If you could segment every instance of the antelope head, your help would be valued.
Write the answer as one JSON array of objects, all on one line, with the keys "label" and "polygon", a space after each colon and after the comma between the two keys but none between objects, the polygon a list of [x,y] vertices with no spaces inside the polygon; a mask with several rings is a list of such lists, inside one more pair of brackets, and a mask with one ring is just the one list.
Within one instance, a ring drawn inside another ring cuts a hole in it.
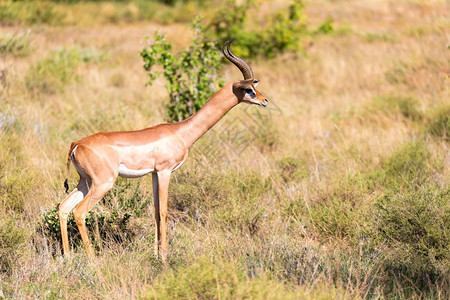
[{"label": "antelope head", "polygon": [[230,46],[233,40],[228,40],[223,46],[222,50],[225,57],[231,62],[238,67],[244,76],[244,80],[237,81],[233,85],[233,91],[236,96],[240,102],[259,105],[264,107],[268,107],[268,101],[264,95],[255,88],[259,84],[259,80],[254,78],[252,70],[250,66],[246,61],[232,53],[230,49]]}]

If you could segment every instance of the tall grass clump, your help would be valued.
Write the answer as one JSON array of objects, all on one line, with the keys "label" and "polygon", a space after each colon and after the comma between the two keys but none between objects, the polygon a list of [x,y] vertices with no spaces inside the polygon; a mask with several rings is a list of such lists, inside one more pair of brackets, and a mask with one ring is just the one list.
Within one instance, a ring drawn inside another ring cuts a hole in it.
[{"label": "tall grass clump", "polygon": [[97,62],[101,62],[107,59],[106,55],[99,52],[92,48],[80,49],[82,48],[71,47],[73,48],[65,48],[51,52],[45,57],[32,66],[25,77],[25,84],[28,89],[33,92],[40,92],[49,94],[53,94],[62,90],[68,84],[72,83],[78,79],[77,72],[77,67],[83,62],[87,63],[92,61]]},{"label": "tall grass clump", "polygon": [[2,1],[0,4],[0,24],[4,25],[25,24],[32,25],[30,24],[42,23],[52,25],[61,24],[65,16],[64,12],[56,9],[54,4],[49,1]]},{"label": "tall grass clump", "polygon": [[249,277],[243,269],[233,262],[213,261],[203,258],[191,265],[185,266],[181,266],[173,270],[168,271],[165,276],[155,281],[155,283],[145,291],[142,298],[149,299],[257,299],[297,299],[300,293],[295,291],[290,287],[276,280],[271,279],[270,275],[264,273],[253,278]]},{"label": "tall grass clump", "polygon": [[263,220],[263,214],[264,210],[259,203],[258,199],[270,191],[270,183],[268,179],[253,172],[242,172],[235,170],[231,170],[227,173],[219,172],[206,173],[197,171],[198,166],[190,168],[194,170],[183,170],[176,174],[174,180],[177,183],[172,185],[169,195],[176,209],[190,219],[198,223],[203,224],[209,221],[219,224],[222,229],[254,234],[258,231],[260,224]]},{"label": "tall grass clump", "polygon": [[0,55],[10,54],[17,57],[22,57],[28,55],[31,51],[30,31],[24,33],[8,34],[0,37]]},{"label": "tall grass clump", "polygon": [[40,189],[34,186],[41,182],[34,169],[28,166],[28,158],[23,153],[23,146],[21,142],[21,137],[25,130],[23,121],[18,118],[13,114],[6,112],[3,115],[5,120],[0,126],[1,141],[0,146],[0,206],[13,214],[18,213],[24,213],[29,199],[33,199],[38,194]]},{"label": "tall grass clump", "polygon": [[419,121],[423,119],[423,114],[420,108],[420,103],[416,98],[410,97],[391,95],[382,95],[384,96],[379,96],[374,99],[373,104],[376,111],[379,111],[387,115],[401,115],[405,118],[414,121]]},{"label": "tall grass clump", "polygon": [[63,49],[51,52],[44,58],[31,67],[25,79],[26,86],[30,91],[47,93],[49,94],[53,94],[63,89],[64,85],[73,82],[76,77],[76,69],[81,61],[81,57],[78,52],[73,48],[71,49]]},{"label": "tall grass clump", "polygon": [[291,182],[295,182],[308,177],[308,170],[306,164],[304,160],[292,157],[286,157],[277,161],[277,166],[282,179],[285,183]]},{"label": "tall grass clump", "polygon": [[430,284],[449,284],[448,280],[450,265],[450,208],[449,204],[450,194],[450,188],[438,189],[430,184],[427,184],[414,191],[409,191],[405,193],[389,193],[378,198],[376,202],[377,236],[380,246],[384,247],[385,266],[390,274],[396,277],[401,281],[415,283],[412,287],[422,291],[428,289]]},{"label": "tall grass clump", "polygon": [[432,163],[430,153],[426,143],[420,140],[418,140],[402,145],[399,149],[395,150],[391,156],[381,163],[380,167],[375,169],[368,175],[372,184],[374,184],[373,188],[379,187],[383,191],[396,191],[413,190],[425,183],[430,176],[431,172],[430,168]]},{"label": "tall grass clump", "polygon": [[448,141],[450,138],[450,105],[442,105],[435,108],[427,115],[427,124],[426,128],[427,132],[434,136],[442,138]]},{"label": "tall grass clump", "polygon": [[429,296],[435,296],[434,289],[443,290],[448,289],[450,230],[450,189],[448,185],[440,186],[433,178],[433,173],[442,165],[433,158],[425,142],[417,140],[403,144],[374,168],[339,180],[325,189],[320,189],[309,201],[302,196],[282,206],[282,215],[293,219],[295,224],[304,224],[321,242],[335,245],[338,240],[340,245],[336,252],[340,259],[333,264],[326,261],[333,258],[326,252],[324,256],[327,272],[332,272],[335,281],[345,283],[350,279],[349,274],[353,274],[355,282],[372,281],[371,285],[364,287],[369,295],[379,295],[408,297],[422,293]]},{"label": "tall grass clump", "polygon": [[[15,263],[22,254],[23,250],[22,248],[28,237],[26,231],[16,225],[14,218],[8,216],[2,211],[0,211],[0,275],[11,272]],[[1,290],[1,284],[0,287]]]}]

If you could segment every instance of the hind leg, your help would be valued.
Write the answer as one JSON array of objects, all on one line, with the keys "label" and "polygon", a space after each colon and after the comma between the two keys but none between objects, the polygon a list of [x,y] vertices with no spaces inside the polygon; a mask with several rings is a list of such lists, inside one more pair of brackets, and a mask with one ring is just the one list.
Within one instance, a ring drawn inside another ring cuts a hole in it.
[{"label": "hind leg", "polygon": [[110,181],[110,182],[102,184],[96,184],[94,181],[89,191],[82,201],[79,203],[73,211],[74,217],[80,233],[87,252],[90,257],[94,256],[94,252],[89,241],[87,228],[85,223],[85,219],[89,211],[94,207],[96,203],[100,201],[105,194],[113,187],[114,180]]},{"label": "hind leg", "polygon": [[60,224],[62,241],[63,247],[64,255],[68,256],[70,253],[70,247],[68,238],[67,225],[67,219],[70,212],[75,208],[78,203],[80,203],[87,194],[89,189],[88,184],[88,180],[80,177],[80,180],[77,186],[65,199],[61,201],[58,207],[59,220]]}]

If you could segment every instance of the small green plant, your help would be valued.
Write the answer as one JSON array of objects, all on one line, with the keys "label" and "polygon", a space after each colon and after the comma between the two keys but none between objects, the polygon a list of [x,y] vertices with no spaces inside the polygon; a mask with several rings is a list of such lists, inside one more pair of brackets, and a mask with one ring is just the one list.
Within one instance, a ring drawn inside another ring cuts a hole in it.
[{"label": "small green plant", "polygon": [[[145,63],[144,68],[147,71],[150,78],[148,84],[152,84],[161,74],[166,81],[166,87],[170,96],[170,100],[167,106],[167,114],[170,121],[180,121],[192,115],[200,109],[218,88],[223,87],[223,82],[217,79],[217,72],[220,67],[220,56],[213,43],[207,40],[203,27],[198,20],[194,22],[195,36],[191,45],[188,49],[182,50],[175,55],[171,53],[172,45],[166,41],[164,36],[155,32],[155,41],[141,51],[141,55]],[[159,65],[163,68],[162,72],[153,71],[153,67]]]},{"label": "small green plant", "polygon": [[[98,233],[98,239],[94,238],[95,244],[99,247],[108,242],[121,243],[133,240],[142,229],[142,224],[137,224],[136,219],[142,217],[148,213],[148,208],[151,202],[149,195],[140,188],[139,182],[135,183],[122,179],[118,179],[115,186],[102,199],[98,208],[91,210],[86,217],[86,222],[89,232]],[[50,242],[59,244],[61,240],[61,233],[58,212],[58,208],[55,207],[42,213],[42,217],[39,226],[41,232]],[[76,246],[81,245],[81,238],[75,221],[72,212],[68,219],[68,232],[72,245]]]},{"label": "small green plant", "polygon": [[29,54],[31,49],[30,36],[29,30],[28,32],[22,33],[12,34],[8,34],[4,36],[0,36],[0,54],[10,54],[14,56],[25,56]]}]

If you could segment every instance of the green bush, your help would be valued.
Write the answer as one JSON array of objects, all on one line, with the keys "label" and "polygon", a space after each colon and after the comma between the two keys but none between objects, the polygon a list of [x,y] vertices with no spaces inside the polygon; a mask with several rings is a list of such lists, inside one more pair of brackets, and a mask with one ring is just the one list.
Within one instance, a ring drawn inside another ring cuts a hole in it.
[{"label": "green bush", "polygon": [[[258,6],[255,1],[249,0],[239,4],[234,0],[227,0],[224,5],[209,22],[207,26],[208,30],[212,35],[217,37],[217,47],[221,46],[226,41],[232,39],[236,39],[235,51],[239,56],[246,57],[254,57],[260,55],[266,57],[273,57],[286,51],[292,51],[297,52],[301,50],[300,45],[301,39],[306,36],[312,36],[316,34],[327,33],[332,32],[332,20],[328,19],[316,30],[308,30],[307,25],[303,2],[299,0],[294,0],[286,11],[279,11],[266,17],[264,21],[264,25],[256,18]],[[248,16],[252,17],[251,22]]]},{"label": "green bush", "polygon": [[[163,35],[155,33],[155,41],[141,51],[141,55],[145,63],[144,68],[147,71],[150,78],[148,84],[152,84],[158,76],[162,75],[166,81],[166,87],[170,96],[170,100],[167,106],[167,114],[170,121],[180,121],[187,118],[192,115],[200,109],[218,88],[223,87],[223,81],[217,81],[217,72],[220,66],[220,56],[213,43],[208,41],[200,22],[194,22],[195,36],[190,47],[179,52],[175,55],[171,53],[172,45],[168,43]],[[163,72],[157,72],[152,69],[157,65],[162,66]]]},{"label": "green bush", "polygon": [[[144,191],[140,187],[139,181],[133,183],[127,180],[119,178],[112,190],[107,193],[96,207],[89,212],[86,218],[86,222],[91,238],[96,246],[99,248],[110,243],[121,243],[133,241],[144,229],[142,224],[138,223],[137,220],[145,215],[148,215],[151,197]],[[58,212],[58,208],[56,207],[42,213],[42,217],[38,226],[40,232],[52,243],[61,244],[61,236]],[[76,247],[82,244],[78,229],[72,213],[68,217],[68,227],[69,239],[72,245]]]}]

